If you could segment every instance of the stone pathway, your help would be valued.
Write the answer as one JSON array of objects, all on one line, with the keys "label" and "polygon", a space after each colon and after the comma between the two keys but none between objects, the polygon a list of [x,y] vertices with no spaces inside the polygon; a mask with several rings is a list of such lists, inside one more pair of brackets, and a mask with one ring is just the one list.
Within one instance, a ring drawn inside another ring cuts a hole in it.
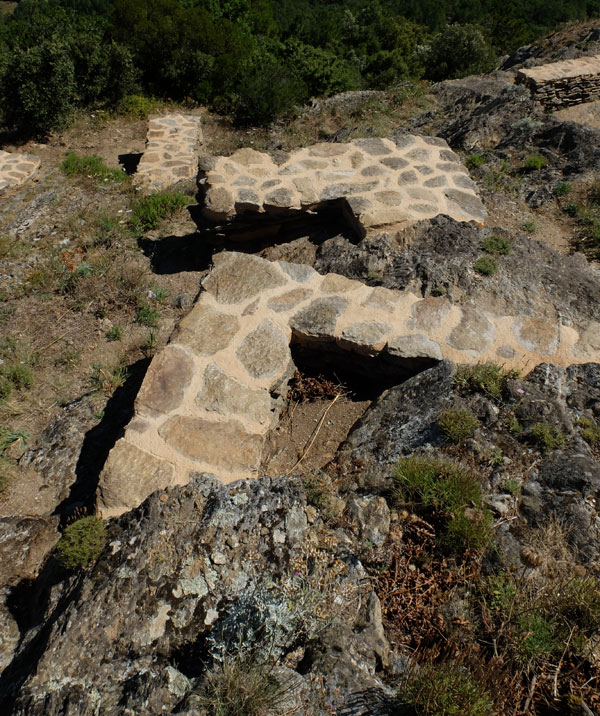
[{"label": "stone pathway", "polygon": [[147,191],[161,191],[183,179],[195,179],[198,171],[198,146],[202,141],[202,134],[199,117],[179,114],[150,117],[149,122],[145,150],[133,179],[135,185]]},{"label": "stone pathway", "polygon": [[600,359],[600,324],[564,326],[550,304],[543,313],[545,319],[523,315],[495,315],[474,304],[455,305],[447,297],[422,297],[413,293],[372,287],[336,274],[320,275],[308,266],[268,261],[250,254],[219,253],[212,271],[203,283],[204,290],[195,306],[180,323],[167,346],[153,359],[136,400],[134,417],[111,452],[99,481],[98,508],[104,517],[115,516],[141,503],[152,491],[188,481],[192,473],[213,473],[225,482],[258,475],[266,434],[276,424],[293,368],[289,343],[312,344],[313,350],[338,349],[355,356],[378,357],[383,367],[400,380],[445,358],[461,364],[495,359],[506,366],[529,370],[544,360],[563,366]]},{"label": "stone pathway", "polygon": [[37,156],[28,154],[12,153],[0,150],[0,192],[9,187],[19,186],[36,174],[42,161]]},{"label": "stone pathway", "polygon": [[518,71],[516,77],[517,82],[523,83],[530,88],[535,98],[548,107],[555,107],[575,105],[600,99],[600,55],[585,57],[557,62]]},{"label": "stone pathway", "polygon": [[211,220],[222,221],[253,212],[269,212],[275,214],[293,210],[312,211],[327,202],[344,199],[353,218],[357,221],[363,235],[369,230],[392,227],[402,229],[420,220],[446,214],[459,221],[475,221],[482,225],[487,215],[475,185],[459,158],[441,138],[405,135],[395,140],[374,138],[358,139],[346,144],[325,143],[297,150],[289,154],[281,152],[270,155],[247,148],[238,150],[229,157],[207,157],[204,161],[205,177],[200,181],[207,186],[204,215]]}]

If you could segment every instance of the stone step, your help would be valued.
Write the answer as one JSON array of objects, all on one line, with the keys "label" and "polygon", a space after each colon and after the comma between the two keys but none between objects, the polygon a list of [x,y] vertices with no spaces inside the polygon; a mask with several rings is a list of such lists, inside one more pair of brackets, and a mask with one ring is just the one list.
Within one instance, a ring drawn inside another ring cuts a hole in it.
[{"label": "stone step", "polygon": [[30,154],[12,153],[0,150],[0,191],[12,187],[19,186],[34,176],[40,167],[41,161],[39,157]]}]

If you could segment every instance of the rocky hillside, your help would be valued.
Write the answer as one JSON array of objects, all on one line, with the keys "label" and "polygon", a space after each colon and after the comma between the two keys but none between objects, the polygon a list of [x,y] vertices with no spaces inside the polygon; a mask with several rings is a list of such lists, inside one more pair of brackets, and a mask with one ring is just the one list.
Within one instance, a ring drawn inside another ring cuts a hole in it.
[{"label": "rocky hillside", "polygon": [[[188,179],[148,196],[133,173],[145,148],[146,120],[104,115],[82,117],[75,128],[42,144],[6,148],[42,158],[35,180],[4,191],[0,220],[1,316],[0,388],[0,712],[17,716],[115,716],[125,714],[212,716],[304,714],[390,715],[600,714],[600,280],[600,102],[547,113],[514,78],[514,67],[586,54],[598,40],[588,26],[563,35],[521,50],[496,73],[381,93],[348,93],[304,109],[290,125],[241,132],[209,112],[194,111],[187,128],[202,126],[200,182]],[[411,213],[386,208],[398,186],[410,186],[419,181]],[[467,202],[471,216],[448,215],[452,196]],[[163,105],[158,130],[172,125],[174,108]]]}]

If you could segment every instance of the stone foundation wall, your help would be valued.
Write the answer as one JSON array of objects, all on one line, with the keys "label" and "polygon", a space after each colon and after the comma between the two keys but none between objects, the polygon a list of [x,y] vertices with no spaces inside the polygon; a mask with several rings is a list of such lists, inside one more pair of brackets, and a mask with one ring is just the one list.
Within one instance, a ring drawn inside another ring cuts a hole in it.
[{"label": "stone foundation wall", "polygon": [[600,100],[600,56],[582,58],[549,64],[534,68],[520,70],[517,74],[516,82],[525,84],[531,91],[535,99],[550,109],[580,104],[593,101]]}]

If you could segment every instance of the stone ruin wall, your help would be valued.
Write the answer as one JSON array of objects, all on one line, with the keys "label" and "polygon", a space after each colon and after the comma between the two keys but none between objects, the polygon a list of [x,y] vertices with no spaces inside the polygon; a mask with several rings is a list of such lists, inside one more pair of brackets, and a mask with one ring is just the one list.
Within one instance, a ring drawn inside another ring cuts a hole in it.
[{"label": "stone ruin wall", "polygon": [[600,56],[582,58],[549,64],[529,69],[524,69],[517,72],[516,81],[526,85],[531,91],[534,98],[549,109],[555,109],[600,100]]}]

